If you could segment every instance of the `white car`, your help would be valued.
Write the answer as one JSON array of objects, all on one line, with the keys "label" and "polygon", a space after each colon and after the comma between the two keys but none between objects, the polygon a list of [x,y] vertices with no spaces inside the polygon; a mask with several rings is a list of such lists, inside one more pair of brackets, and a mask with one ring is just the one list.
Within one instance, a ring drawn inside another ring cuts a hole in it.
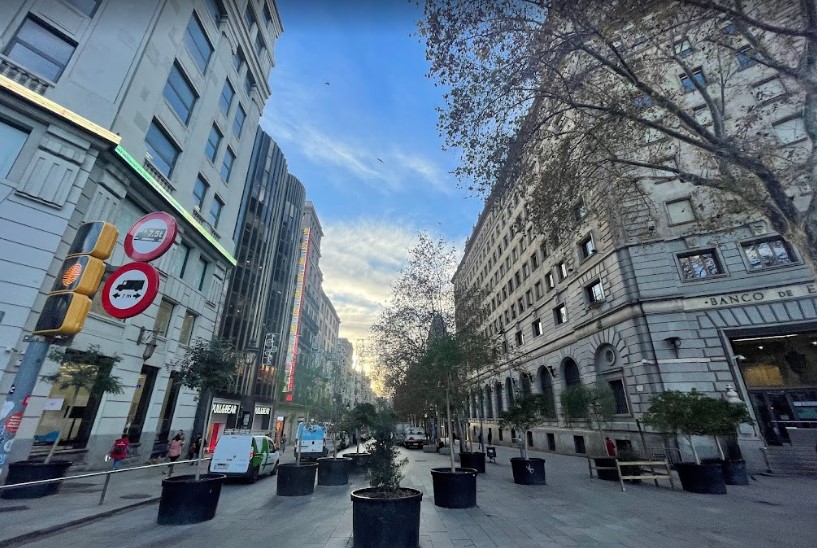
[{"label": "white car", "polygon": [[241,434],[224,434],[219,438],[211,461],[209,470],[213,473],[225,474],[229,477],[241,477],[252,483],[256,481],[260,475],[268,474],[273,475],[277,472],[280,454],[272,439],[263,435]]},{"label": "white car", "polygon": [[402,444],[407,448],[422,448],[426,441],[426,435],[424,429],[420,427],[411,427],[406,429],[405,434],[405,440]]}]

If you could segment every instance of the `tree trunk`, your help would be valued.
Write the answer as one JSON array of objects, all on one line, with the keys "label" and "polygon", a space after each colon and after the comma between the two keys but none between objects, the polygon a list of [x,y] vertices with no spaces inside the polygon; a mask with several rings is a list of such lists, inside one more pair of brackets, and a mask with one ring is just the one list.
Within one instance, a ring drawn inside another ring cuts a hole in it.
[{"label": "tree trunk", "polygon": [[451,387],[447,385],[446,392],[446,417],[448,433],[449,438],[451,441],[449,449],[450,463],[451,473],[455,472],[456,468],[454,456],[454,452],[452,430],[451,431],[452,426],[451,422],[449,388]]},{"label": "tree trunk", "polygon": [[205,435],[208,428],[212,410],[212,402],[213,398],[212,393],[208,390],[209,397],[208,402],[204,425],[202,431],[201,441],[195,467],[196,467],[195,477],[195,481],[199,481],[201,472],[200,471],[200,465],[205,449],[206,436]]}]

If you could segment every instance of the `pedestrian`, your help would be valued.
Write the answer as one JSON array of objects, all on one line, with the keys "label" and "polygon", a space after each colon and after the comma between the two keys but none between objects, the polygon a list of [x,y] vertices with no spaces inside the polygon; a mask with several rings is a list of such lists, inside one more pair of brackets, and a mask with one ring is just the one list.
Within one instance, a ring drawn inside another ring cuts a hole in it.
[{"label": "pedestrian", "polygon": [[185,436],[184,431],[180,429],[177,433],[176,436],[179,436],[180,440],[182,442],[182,446],[184,444],[185,440]]},{"label": "pedestrian", "polygon": [[[179,459],[183,448],[183,440],[182,435],[177,434],[169,441],[167,455],[170,462],[173,463]],[[172,463],[164,473],[163,474],[167,473],[168,475],[172,475],[174,467]]]},{"label": "pedestrian", "polygon": [[[195,435],[190,445],[188,453],[188,460],[194,460],[198,457],[199,451],[202,445],[203,441],[201,435]],[[196,463],[192,462],[189,464],[192,466]]]},{"label": "pedestrian", "polygon": [[478,436],[478,442],[481,450],[484,450],[483,439],[483,431],[480,429]]},{"label": "pedestrian", "polygon": [[609,437],[605,437],[605,444],[608,456],[612,457],[616,457],[616,446],[615,444]]},{"label": "pedestrian", "polygon": [[489,428],[488,437],[488,444],[489,446],[492,445],[492,429]]},{"label": "pedestrian", "polygon": [[286,435],[282,433],[281,438],[281,449],[282,453],[286,451],[285,450],[287,440]]},{"label": "pedestrian", "polygon": [[112,470],[116,470],[120,467],[123,460],[128,457],[130,442],[126,433],[123,433],[121,437],[115,441],[109,454],[109,455],[113,462]]}]

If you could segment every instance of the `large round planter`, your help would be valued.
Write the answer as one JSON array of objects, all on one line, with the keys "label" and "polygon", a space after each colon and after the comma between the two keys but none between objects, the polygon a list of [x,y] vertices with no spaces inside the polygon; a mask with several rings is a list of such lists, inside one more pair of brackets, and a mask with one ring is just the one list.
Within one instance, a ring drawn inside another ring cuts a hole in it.
[{"label": "large round planter", "polygon": [[422,492],[414,489],[401,488],[398,496],[384,496],[383,491],[377,488],[365,488],[353,491],[350,496],[353,503],[353,539],[355,548],[416,548],[419,544],[420,515]]},{"label": "large round planter", "polygon": [[485,452],[460,452],[460,463],[463,468],[473,468],[479,473],[486,473],[485,462]]},{"label": "large round planter", "polygon": [[277,496],[303,496],[312,494],[314,491],[316,474],[318,467],[318,463],[303,463],[297,466],[295,463],[279,464],[277,480]]},{"label": "large round planter", "polygon": [[[34,461],[24,461],[9,463],[5,484],[9,485],[64,477],[72,462],[63,460],[54,460],[47,464]],[[4,490],[0,493],[0,497],[7,499],[38,498],[58,493],[63,482],[54,482],[52,483]]]},{"label": "large round planter", "polygon": [[318,459],[318,467],[317,471],[318,481],[318,485],[330,486],[345,485],[348,483],[349,471],[353,459],[341,457],[339,458],[325,457]]},{"label": "large round planter", "polygon": [[431,470],[433,482],[434,502],[436,506],[447,508],[471,508],[476,506],[476,479],[477,471],[472,468],[457,468],[452,473],[450,467],[436,468]]},{"label": "large round planter", "polygon": [[703,462],[699,464],[686,462],[688,463],[677,463],[676,467],[681,483],[683,490],[690,492],[704,494],[726,494],[726,488],[722,468],[720,462]]},{"label": "large round planter", "polygon": [[173,476],[162,480],[162,489],[157,520],[159,525],[179,525],[192,524],[210,520],[214,517],[217,507],[223,482],[226,476],[222,474],[202,474],[197,482],[194,475]]},{"label": "large round planter", "polygon": [[537,458],[524,459],[517,457],[510,459],[512,468],[514,483],[522,485],[546,485],[545,464],[545,459]]},{"label": "large round planter", "polygon": [[370,453],[366,452],[362,452],[358,453],[347,453],[342,456],[352,459],[352,463],[350,469],[350,473],[362,473],[366,471],[368,467],[369,457],[370,459]]},{"label": "large round planter", "polygon": [[726,485],[749,485],[749,475],[747,470],[745,461],[741,459],[735,460],[727,460],[723,462],[722,467],[723,474]]},{"label": "large round planter", "polygon": [[616,458],[612,457],[594,457],[593,459],[596,467],[612,467],[612,470],[601,470],[597,468],[596,472],[598,479],[609,481],[619,481],[619,474],[616,468]]}]

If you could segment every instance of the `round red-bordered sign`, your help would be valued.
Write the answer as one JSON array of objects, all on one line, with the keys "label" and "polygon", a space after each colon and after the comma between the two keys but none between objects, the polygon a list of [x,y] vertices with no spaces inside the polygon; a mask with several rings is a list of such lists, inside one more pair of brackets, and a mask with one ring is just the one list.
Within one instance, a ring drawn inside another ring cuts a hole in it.
[{"label": "round red-bordered sign", "polygon": [[177,232],[177,223],[172,216],[164,212],[155,212],[147,215],[138,220],[129,230],[126,235],[124,244],[126,254],[135,261],[144,262],[151,261],[159,257],[169,250],[175,240]]},{"label": "round red-bordered sign", "polygon": [[123,319],[135,316],[147,309],[158,294],[159,284],[159,276],[155,268],[151,264],[137,262],[124,265],[114,271],[105,284],[101,295],[103,308],[113,317]]}]

